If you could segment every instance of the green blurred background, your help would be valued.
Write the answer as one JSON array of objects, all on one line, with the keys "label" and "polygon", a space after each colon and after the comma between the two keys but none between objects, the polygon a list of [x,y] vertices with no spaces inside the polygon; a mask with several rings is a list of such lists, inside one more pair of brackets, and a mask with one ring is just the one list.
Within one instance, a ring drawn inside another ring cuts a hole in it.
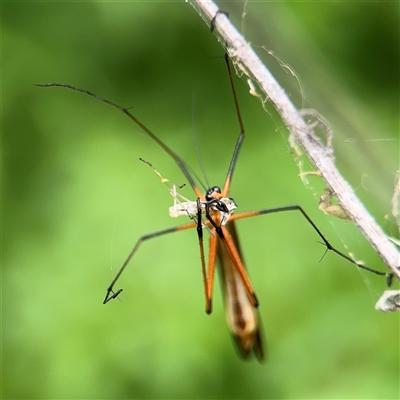
[{"label": "green blurred background", "polygon": [[[215,287],[214,313],[208,317],[204,312],[203,289],[195,230],[173,234],[144,244],[119,282],[124,291],[119,300],[102,306],[106,287],[140,235],[180,224],[167,216],[172,200],[167,189],[138,157],[147,159],[174,184],[186,182],[174,162],[146,137],[123,114],[87,96],[64,89],[45,89],[32,86],[36,82],[63,82],[83,87],[127,107],[183,158],[197,169],[191,126],[194,122],[203,159],[211,185],[223,182],[238,133],[238,129],[220,45],[193,9],[185,2],[69,2],[10,2],[2,4],[3,200],[3,361],[3,398],[93,399],[98,398],[399,398],[399,315],[374,312],[374,304],[386,286],[383,279],[356,270],[352,265],[329,253],[319,262],[324,250],[311,228],[295,213],[266,216],[238,222],[242,248],[258,296],[268,345],[268,360],[264,365],[240,360],[235,354],[225,324],[219,287]],[[399,2],[310,3],[224,2],[221,6],[250,41],[298,107],[316,108],[329,122],[335,133],[334,143],[338,167],[387,234],[397,234],[390,203],[398,167]],[[318,177],[309,177],[308,187],[301,182],[285,129],[269,104],[265,114],[257,98],[250,96],[245,79],[235,79],[247,135],[230,192],[242,211],[300,203],[335,246],[379,270],[387,269],[354,226],[322,214],[317,208],[318,197],[325,185]],[[262,49],[263,45],[296,71],[306,96],[302,98],[298,82]],[[193,198],[189,186],[181,194]]]}]

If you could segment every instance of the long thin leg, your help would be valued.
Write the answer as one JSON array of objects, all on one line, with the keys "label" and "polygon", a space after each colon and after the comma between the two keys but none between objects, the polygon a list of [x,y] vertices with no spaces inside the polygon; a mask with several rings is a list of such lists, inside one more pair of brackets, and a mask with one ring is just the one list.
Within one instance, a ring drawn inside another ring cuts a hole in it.
[{"label": "long thin leg", "polygon": [[209,313],[211,312],[211,301],[207,295],[208,291],[208,282],[205,263],[204,247],[203,236],[202,215],[201,202],[199,198],[197,200],[197,218],[196,227],[198,238],[200,252],[200,256],[202,272],[204,289],[205,297],[206,304],[205,305],[206,312]]},{"label": "long thin leg", "polygon": [[221,227],[223,235],[220,236],[229,253],[232,260],[241,278],[249,296],[251,302],[254,307],[258,307],[259,303],[247,274],[246,270],[244,266],[239,253],[229,232],[226,227]]},{"label": "long thin leg", "polygon": [[118,294],[122,292],[122,289],[118,289],[115,293],[113,289],[115,284],[121,275],[140,246],[143,242],[157,237],[171,233],[194,228],[197,224],[194,222],[183,225],[167,229],[149,234],[141,236],[131,251],[115,277],[112,281],[107,289],[107,292],[103,304],[105,304],[109,301],[117,297]]},{"label": "long thin leg", "polygon": [[189,168],[185,161],[174,152],[149,129],[147,127],[125,108],[91,92],[87,90],[73,86],[68,84],[54,83],[49,83],[45,84],[35,84],[36,86],[43,87],[61,87],[66,88],[86,94],[117,109],[121,111],[126,115],[138,126],[154,141],[167,153],[174,159],[190,184],[196,194],[197,197],[202,198],[204,197],[202,193],[197,186],[191,174],[190,173]]},{"label": "long thin leg", "polygon": [[[250,281],[247,274],[240,255],[230,234],[228,230],[224,226],[220,226],[211,216],[208,207],[206,207],[206,217],[213,226],[217,234],[223,243],[227,250],[233,263],[235,266],[241,278],[246,289],[253,306],[258,308],[258,300],[255,294]],[[214,271],[215,257],[214,258],[213,263],[209,264],[209,271],[212,270],[211,277],[210,272],[208,277],[210,285],[209,292],[208,294],[211,299],[212,289],[213,275]],[[210,240],[210,245],[212,243]]]},{"label": "long thin leg", "polygon": [[[224,57],[227,69],[229,81],[232,92],[236,112],[238,119],[240,130],[240,134],[238,138],[227,174],[222,192],[223,197],[228,197],[232,178],[235,166],[236,166],[237,158],[245,136],[244,126],[239,107],[239,105],[233,80],[227,52],[225,51]],[[219,9],[211,21],[210,26],[211,32],[213,32],[215,28],[215,23],[216,19],[219,14],[223,14],[228,18],[228,13]]]},{"label": "long thin leg", "polygon": [[230,85],[232,91],[236,112],[238,119],[240,129],[240,133],[237,141],[227,174],[222,192],[223,197],[228,197],[232,178],[234,170],[241,147],[245,137],[245,133],[242,118],[240,112],[238,101],[235,88],[233,81],[232,74],[227,53],[225,51],[225,60],[227,68]]},{"label": "long thin leg", "polygon": [[[212,310],[213,283],[214,281],[217,250],[218,242],[217,237],[214,233],[214,235],[210,235],[209,241],[208,274],[207,278],[206,299],[206,314],[210,314]],[[215,234],[215,229],[214,232]]]},{"label": "long thin leg", "polygon": [[322,233],[303,209],[300,205],[290,205],[288,206],[280,207],[247,212],[245,212],[233,215],[230,217],[230,221],[248,218],[266,214],[282,212],[291,211],[299,211],[317,233],[324,243],[327,249],[332,251],[355,265],[360,268],[381,276],[385,276],[389,287],[391,282],[393,275],[392,273],[381,272],[368,267],[358,263],[348,256],[338,250],[332,246]]}]

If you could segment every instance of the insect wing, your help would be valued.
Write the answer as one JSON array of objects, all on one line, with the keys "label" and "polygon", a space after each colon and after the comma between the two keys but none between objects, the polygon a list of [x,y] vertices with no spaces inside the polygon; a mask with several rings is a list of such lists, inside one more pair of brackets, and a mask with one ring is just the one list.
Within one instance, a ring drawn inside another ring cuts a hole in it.
[{"label": "insect wing", "polygon": [[[257,310],[251,303],[242,280],[223,242],[218,238],[218,258],[221,284],[224,298],[225,311],[228,327],[233,338],[237,349],[241,356],[246,360],[254,352],[255,356],[261,361],[264,357],[264,353],[260,325],[260,319]],[[226,227],[231,235],[243,262],[235,226],[233,221],[227,223]]]}]

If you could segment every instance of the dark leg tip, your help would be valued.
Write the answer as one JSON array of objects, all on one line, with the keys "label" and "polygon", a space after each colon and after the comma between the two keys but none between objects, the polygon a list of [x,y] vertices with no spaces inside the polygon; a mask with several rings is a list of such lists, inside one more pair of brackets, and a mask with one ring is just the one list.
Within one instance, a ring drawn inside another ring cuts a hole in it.
[{"label": "dark leg tip", "polygon": [[207,315],[210,315],[212,311],[212,302],[211,300],[207,302],[205,311]]},{"label": "dark leg tip", "polygon": [[253,292],[252,294],[254,306],[256,309],[259,305],[259,302],[255,293]]},{"label": "dark leg tip", "polygon": [[390,287],[392,285],[393,279],[394,274],[392,273],[391,273],[387,275],[386,280],[387,286]]}]

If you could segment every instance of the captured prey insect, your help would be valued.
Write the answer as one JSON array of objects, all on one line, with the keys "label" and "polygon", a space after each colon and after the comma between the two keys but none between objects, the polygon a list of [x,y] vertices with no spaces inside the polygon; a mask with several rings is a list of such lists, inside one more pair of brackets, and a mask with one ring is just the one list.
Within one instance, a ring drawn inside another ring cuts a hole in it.
[{"label": "captured prey insect", "polygon": [[[206,189],[205,194],[199,189],[187,163],[171,149],[127,109],[120,106],[89,91],[66,84],[53,83],[37,85],[47,87],[54,86],[67,88],[87,94],[121,111],[126,115],[148,136],[162,148],[177,164],[192,188],[196,196],[196,202],[180,197],[175,191],[174,198],[174,205],[170,209],[170,215],[174,217],[187,216],[192,220],[188,223],[141,236],[134,246],[118,272],[108,287],[103,303],[105,304],[114,299],[121,293],[122,289],[115,290],[114,286],[142,243],[148,240],[171,233],[192,229],[196,230],[200,254],[205,296],[205,309],[207,314],[211,314],[212,308],[213,285],[217,259],[220,268],[226,317],[229,329],[239,353],[243,358],[248,358],[252,353],[261,361],[264,356],[264,351],[259,318],[257,308],[259,303],[247,273],[238,240],[235,224],[237,220],[273,213],[292,211],[298,211],[312,227],[326,246],[326,251],[330,250],[360,268],[388,278],[390,274],[374,270],[358,263],[332,246],[299,204],[251,211],[234,214],[237,205],[229,195],[233,175],[238,158],[245,136],[245,132],[228,57],[225,53],[225,61],[234,104],[240,130],[223,186],[213,186]],[[204,227],[209,231],[209,242],[207,266],[203,234]]]}]

